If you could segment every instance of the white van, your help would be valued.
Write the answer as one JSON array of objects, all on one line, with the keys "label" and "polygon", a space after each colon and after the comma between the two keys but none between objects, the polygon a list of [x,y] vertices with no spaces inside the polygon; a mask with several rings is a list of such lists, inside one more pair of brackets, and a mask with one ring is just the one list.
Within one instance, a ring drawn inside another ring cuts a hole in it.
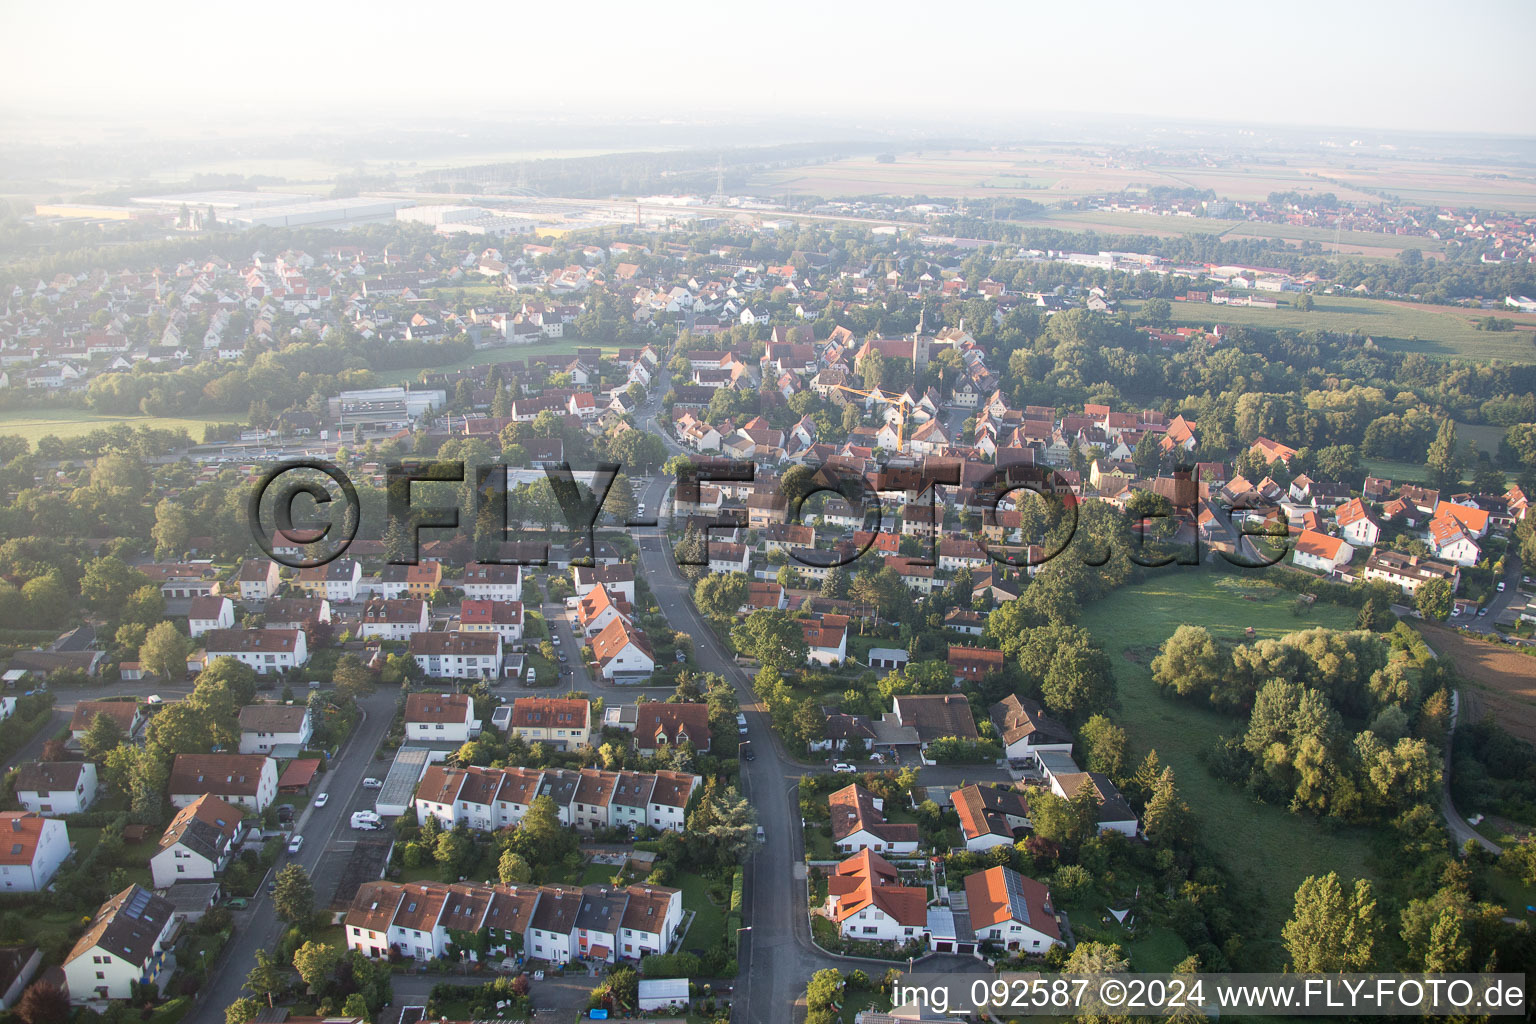
[{"label": "white van", "polygon": [[382,823],[379,815],[375,811],[362,810],[352,813],[350,820],[351,829],[360,830],[372,830],[380,828]]}]

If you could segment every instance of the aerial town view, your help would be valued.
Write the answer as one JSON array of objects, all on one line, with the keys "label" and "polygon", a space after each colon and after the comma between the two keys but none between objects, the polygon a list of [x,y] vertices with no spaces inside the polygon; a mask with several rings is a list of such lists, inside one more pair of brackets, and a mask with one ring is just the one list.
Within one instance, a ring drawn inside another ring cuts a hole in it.
[{"label": "aerial town view", "polygon": [[628,1019],[691,1024],[937,1024],[942,1021],[1369,1018],[1526,1019],[1536,937],[1536,83],[1518,55],[1536,41],[1536,7],[1520,0],[1296,5],[1284,12],[1199,3],[704,6],[316,5],[289,11],[164,0],[137,5],[7,5],[0,100],[0,1024],[546,1024]]}]

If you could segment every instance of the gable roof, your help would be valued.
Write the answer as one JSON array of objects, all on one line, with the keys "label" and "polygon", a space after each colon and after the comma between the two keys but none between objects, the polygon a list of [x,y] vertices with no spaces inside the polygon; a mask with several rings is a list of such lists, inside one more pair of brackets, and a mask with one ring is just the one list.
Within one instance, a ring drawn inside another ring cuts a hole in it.
[{"label": "gable roof", "polygon": [[914,728],[922,742],[947,737],[976,740],[978,734],[968,700],[960,694],[900,695],[894,699],[896,712],[902,723]]},{"label": "gable roof", "polygon": [[45,829],[52,820],[32,812],[24,811],[9,811],[0,813],[0,865],[31,865]]},{"label": "gable roof", "polygon": [[257,796],[265,766],[273,760],[262,754],[178,754],[174,759],[169,782],[169,792],[174,795],[215,793],[242,796]]},{"label": "gable roof", "polygon": [[971,874],[964,879],[971,924],[976,931],[1010,921],[1021,923],[1053,938],[1060,938],[1060,932],[1053,914],[1048,911],[1048,891],[1044,885],[1004,866],[995,866],[985,871]]},{"label": "gable roof", "polygon": [[635,730],[636,744],[640,750],[658,749],[657,737],[664,736],[666,744],[675,744],[685,737],[699,751],[710,750],[711,736],[708,705],[701,703],[671,703],[648,702],[637,705]]},{"label": "gable roof", "polygon": [[463,723],[469,720],[471,711],[471,699],[467,694],[431,693],[416,692],[408,695],[404,715],[405,723]]},{"label": "gable roof", "polygon": [[156,942],[170,920],[174,907],[169,901],[135,884],[129,886],[111,898],[99,908],[90,926],[65,959],[65,963],[69,963],[95,949],[99,949],[136,966],[142,965],[154,954]]}]

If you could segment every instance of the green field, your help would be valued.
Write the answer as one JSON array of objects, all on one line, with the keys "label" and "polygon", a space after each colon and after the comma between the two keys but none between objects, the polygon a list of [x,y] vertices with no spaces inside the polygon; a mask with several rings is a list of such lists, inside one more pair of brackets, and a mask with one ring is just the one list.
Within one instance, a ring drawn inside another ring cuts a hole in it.
[{"label": "green field", "polygon": [[42,437],[51,435],[64,439],[81,436],[95,430],[119,424],[169,430],[186,429],[194,441],[202,441],[204,425],[213,422],[223,423],[244,422],[241,414],[217,414],[195,417],[126,416],[103,414],[81,409],[48,409],[44,410],[0,410],[0,434],[22,436],[34,443]]},{"label": "green field", "polygon": [[[1270,309],[1177,302],[1171,304],[1175,324],[1209,326],[1216,324],[1237,325],[1271,329],[1314,330],[1344,333],[1359,331],[1387,349],[1422,353],[1435,358],[1498,359],[1519,363],[1536,363],[1536,317],[1518,314],[1507,317],[1517,322],[1516,331],[1492,333],[1474,330],[1473,321],[1481,312],[1453,307],[1419,305],[1367,298],[1316,295],[1314,311],[1302,312],[1290,305],[1295,296],[1282,297],[1280,309]],[[1138,310],[1140,303],[1125,302],[1126,309]]]},{"label": "green field", "polygon": [[1334,871],[1349,879],[1370,874],[1365,865],[1372,835],[1364,829],[1330,830],[1282,808],[1254,802],[1242,789],[1211,777],[1199,759],[1203,750],[1244,723],[1203,707],[1162,696],[1152,679],[1149,664],[1161,643],[1182,623],[1203,625],[1221,639],[1243,643],[1245,629],[1252,626],[1257,638],[1276,638],[1292,631],[1316,627],[1353,628],[1353,612],[1320,602],[1301,618],[1293,614],[1294,595],[1264,582],[1258,572],[1234,575],[1190,566],[1149,570],[1149,581],[1123,588],[1084,609],[1082,623],[1109,654],[1116,670],[1121,708],[1113,717],[1127,730],[1136,759],[1155,748],[1163,765],[1173,767],[1181,791],[1230,873],[1264,894],[1266,906],[1261,933],[1278,941],[1279,928],[1289,914],[1295,890],[1306,876]]},{"label": "green field", "polygon": [[1317,242],[1330,253],[1337,239],[1340,253],[1373,256],[1390,256],[1406,249],[1417,249],[1425,253],[1441,252],[1442,242],[1433,238],[1347,231],[1337,233],[1330,228],[1274,224],[1217,218],[1181,217],[1101,210],[1072,210],[1049,213],[1046,225],[1073,230],[1095,230],[1118,233],[1140,233],[1160,235],[1210,234],[1228,238],[1277,238],[1292,242]]}]

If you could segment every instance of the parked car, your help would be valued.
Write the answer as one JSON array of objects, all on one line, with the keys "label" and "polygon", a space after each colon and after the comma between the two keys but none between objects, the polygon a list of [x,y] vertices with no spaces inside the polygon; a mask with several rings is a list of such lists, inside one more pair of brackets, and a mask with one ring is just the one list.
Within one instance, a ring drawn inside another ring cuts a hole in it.
[{"label": "parked car", "polygon": [[289,854],[296,854],[300,852],[305,838],[301,835],[295,835],[288,844],[287,849]]},{"label": "parked car", "polygon": [[857,773],[856,767],[851,764],[839,762],[833,765],[833,769],[834,773]]},{"label": "parked car", "polygon": [[242,910],[248,908],[250,901],[244,897],[234,897],[227,901],[226,906],[233,910]]},{"label": "parked car", "polygon": [[1480,617],[1486,616],[1488,611],[1487,607],[1483,607],[1478,610],[1477,615]]},{"label": "parked car", "polygon": [[149,705],[158,705],[163,703],[162,698],[156,694],[151,694],[146,699],[146,703]]},{"label": "parked car", "polygon": [[1497,584],[1496,591],[1503,593],[1506,589],[1506,582],[1501,580]]},{"label": "parked car", "polygon": [[686,662],[687,656],[683,650],[677,650],[675,656],[677,662],[681,663]]},{"label": "parked car", "polygon": [[328,801],[328,793],[324,792],[318,794],[314,801],[314,807],[319,808],[324,807]]},{"label": "parked car", "polygon": [[366,789],[381,789],[383,785],[382,781],[376,778],[368,777],[362,781],[362,787]]},{"label": "parked car", "polygon": [[756,838],[759,843],[763,843],[766,842],[766,834],[763,826],[759,824],[756,828]]}]

